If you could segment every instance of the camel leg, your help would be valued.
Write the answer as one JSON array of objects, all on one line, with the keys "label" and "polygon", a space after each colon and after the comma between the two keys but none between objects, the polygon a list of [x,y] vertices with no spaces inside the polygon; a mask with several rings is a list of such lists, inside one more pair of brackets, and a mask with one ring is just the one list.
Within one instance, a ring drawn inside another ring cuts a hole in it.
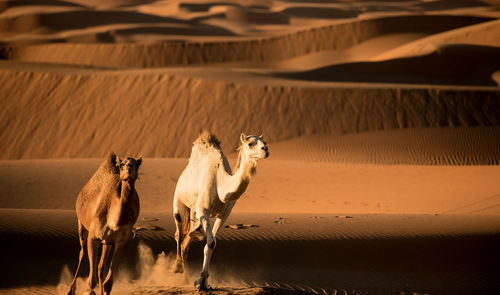
[{"label": "camel leg", "polygon": [[83,259],[87,251],[87,242],[88,232],[83,226],[79,220],[78,222],[78,226],[79,240],[81,248],[80,251],[79,256],[79,260],[77,268],[73,279],[68,290],[67,295],[74,295],[75,293],[76,280],[80,272]]},{"label": "camel leg", "polygon": [[[209,243],[208,234],[207,237],[207,243],[204,248],[204,258],[203,267],[200,279],[195,282],[195,285],[198,285],[201,291],[204,287],[205,290],[210,288],[208,284],[209,266],[212,254],[215,248],[216,244],[216,236],[218,231],[225,222],[229,215],[221,217],[217,217],[214,223],[213,229],[212,230],[213,240],[212,244]],[[209,228],[209,222],[206,227]]]},{"label": "camel leg", "polygon": [[175,198],[174,201],[174,210],[173,214],[176,227],[175,238],[177,246],[177,253],[175,262],[172,269],[176,273],[184,273],[184,260],[182,254],[182,249],[181,245],[182,245],[185,234],[183,231],[184,222],[190,222],[189,220],[185,221],[184,219],[190,216],[189,208],[182,204]]},{"label": "camel leg", "polygon": [[111,292],[112,287],[113,283],[113,276],[116,271],[118,265],[122,256],[123,252],[123,250],[127,242],[126,241],[116,242],[113,252],[111,254],[111,260],[109,270],[106,278],[104,281],[104,294],[110,294]]},{"label": "camel leg", "polygon": [[190,220],[186,222],[190,222],[189,231],[183,238],[180,248],[180,257],[183,270],[185,267],[185,263],[187,259],[187,255],[191,241],[196,234],[196,232],[200,229],[197,227],[198,223]]},{"label": "camel leg", "polygon": [[190,244],[192,240],[194,233],[193,229],[190,230],[192,231],[188,233],[183,239],[181,245],[181,254],[180,254],[182,266],[183,270],[185,267],[185,262],[187,258],[187,254],[189,247]]},{"label": "camel leg", "polygon": [[103,243],[101,257],[98,268],[98,273],[100,292],[101,295],[104,295],[104,279],[107,274],[107,265],[108,259],[112,259],[112,252],[114,245],[115,244],[109,244]]},{"label": "camel leg", "polygon": [[210,286],[208,285],[209,267],[211,256],[216,245],[216,241],[215,237],[212,233],[212,230],[210,226],[209,214],[205,214],[199,219],[205,232],[206,238],[206,244],[204,248],[204,255],[203,268],[199,279],[195,281],[195,286],[197,286],[200,291],[202,290],[204,291],[210,289]]},{"label": "camel leg", "polygon": [[87,242],[87,249],[89,261],[90,269],[88,281],[88,294],[95,294],[93,290],[96,286],[97,284],[97,257],[100,240],[98,239],[92,238],[94,239],[88,239]]},{"label": "camel leg", "polygon": [[229,216],[229,214],[226,215],[222,217],[217,217],[214,223],[214,225],[212,231],[213,235],[216,236],[219,230],[225,222]]}]

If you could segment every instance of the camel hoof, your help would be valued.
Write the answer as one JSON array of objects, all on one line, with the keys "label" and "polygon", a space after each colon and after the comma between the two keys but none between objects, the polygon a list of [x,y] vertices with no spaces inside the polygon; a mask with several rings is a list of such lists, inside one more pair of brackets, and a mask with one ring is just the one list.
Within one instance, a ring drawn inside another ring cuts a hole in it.
[{"label": "camel hoof", "polygon": [[96,295],[96,294],[93,290],[89,290],[91,291],[84,292],[84,295]]},{"label": "camel hoof", "polygon": [[178,273],[182,274],[184,271],[182,268],[174,268],[173,271],[174,273]]},{"label": "camel hoof", "polygon": [[206,277],[201,277],[195,281],[194,285],[198,290],[199,291],[208,291],[213,289],[208,285]]},{"label": "camel hoof", "polygon": [[172,268],[172,271],[175,273],[183,273],[184,271],[184,267],[183,267],[182,263],[178,263],[176,262]]}]

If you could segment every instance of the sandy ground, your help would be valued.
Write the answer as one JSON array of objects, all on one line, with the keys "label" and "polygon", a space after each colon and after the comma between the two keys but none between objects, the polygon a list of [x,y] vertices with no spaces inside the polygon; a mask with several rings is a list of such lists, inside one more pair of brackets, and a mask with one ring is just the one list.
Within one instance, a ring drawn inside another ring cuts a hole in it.
[{"label": "sandy ground", "polygon": [[66,0],[0,0],[0,241],[0,258],[5,269],[0,280],[0,294],[51,294],[64,292],[77,261],[78,247],[74,206],[77,194],[107,153],[145,157],[137,186],[141,199],[142,212],[115,288],[115,294],[198,294],[191,285],[200,268],[202,243],[195,243],[190,252],[188,276],[176,276],[169,272],[174,246],[171,206],[175,184],[188,158],[192,143],[204,127],[216,133],[233,164],[240,132],[265,136],[272,156],[260,163],[256,175],[222,232],[215,252],[211,280],[217,294],[499,294],[500,196],[500,1],[407,0],[403,1],[199,0]]},{"label": "sandy ground", "polygon": [[[497,165],[491,166],[433,166],[346,164],[320,162],[273,160],[272,156],[259,164],[258,171],[247,191],[239,200],[234,212],[287,213],[362,213],[437,214],[442,213],[465,214],[473,213],[492,214],[500,214],[500,185],[497,181],[500,177],[500,169]],[[34,160],[0,161],[0,185],[2,189],[1,208],[57,209],[74,209],[77,194],[99,166],[101,159],[80,159],[78,160]],[[178,177],[187,163],[187,159],[155,159],[145,158],[137,183],[141,198],[141,209],[147,211],[172,212],[173,194]]]},{"label": "sandy ground", "polygon": [[[218,289],[231,288],[232,291],[258,286],[267,286],[274,289],[302,291],[306,294],[342,292],[347,289],[348,294],[413,292],[422,293],[457,294],[480,293],[493,294],[497,289],[498,238],[500,221],[498,215],[396,215],[362,214],[342,215],[334,214],[256,214],[235,213],[228,221],[228,227],[220,233],[211,276],[212,286]],[[3,259],[11,268],[4,278],[6,286],[47,284],[52,286],[27,288],[31,291],[65,289],[70,279],[69,269],[75,268],[79,244],[76,240],[76,219],[72,210],[48,210],[2,209],[0,215],[2,236],[7,237],[2,245],[11,251]],[[187,277],[172,274],[169,270],[174,258],[175,244],[173,237],[175,226],[170,214],[150,212],[143,212],[137,226],[137,236],[127,248],[127,257],[116,287],[117,292],[131,294],[165,294],[181,288],[181,294],[195,292],[190,285],[198,273],[202,257],[202,243],[196,242],[192,245]],[[38,252],[28,250],[36,243]],[[259,293],[254,289],[250,289],[247,294]],[[8,292],[20,289],[15,288],[4,290]]]}]

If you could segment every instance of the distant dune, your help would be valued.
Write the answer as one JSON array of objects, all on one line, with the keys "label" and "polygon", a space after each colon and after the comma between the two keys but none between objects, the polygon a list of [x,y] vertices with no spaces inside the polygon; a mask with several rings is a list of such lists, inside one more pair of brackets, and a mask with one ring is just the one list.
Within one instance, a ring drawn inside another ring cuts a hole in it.
[{"label": "distant dune", "polygon": [[292,79],[320,81],[357,82],[386,83],[390,82],[411,84],[464,85],[498,86],[492,76],[500,67],[500,48],[475,45],[445,45],[426,55],[380,61],[376,62],[372,61],[335,65],[298,73],[281,73],[276,76]]},{"label": "distant dune", "polygon": [[[39,25],[49,30],[74,30],[71,32],[43,35],[35,39],[12,39],[3,46],[4,57],[12,60],[120,67],[159,67],[173,65],[180,65],[243,61],[260,62],[275,61],[321,51],[348,48],[367,40],[386,34],[408,32],[431,34],[491,20],[491,18],[467,16],[434,15],[385,16],[377,18],[345,21],[338,24],[301,29],[295,29],[282,35],[256,38],[243,37],[248,40],[228,39],[212,41],[208,40],[199,41],[189,36],[194,34],[182,28],[198,31],[200,36],[209,34],[217,36],[216,31],[202,31],[205,26],[187,21],[166,19],[142,14],[103,12],[77,11],[75,12],[64,12],[53,15],[42,14],[43,18],[31,22],[10,18],[0,18],[0,28],[21,32],[33,30],[26,24]],[[161,27],[166,35],[172,35],[175,31],[170,26],[177,27],[179,38],[187,40],[164,43],[136,42],[141,40],[121,40],[121,33],[137,31],[147,35],[149,31],[161,39]],[[57,19],[62,13],[63,18],[77,20],[71,28],[58,27]],[[85,37],[80,43],[74,29],[80,29]],[[142,29],[134,23],[155,23],[147,28]],[[70,34],[75,42],[66,42],[62,36]],[[97,30],[95,37],[88,37],[91,30]],[[51,44],[28,45],[34,42],[46,42]],[[88,24],[88,18],[95,22],[92,26]]]}]

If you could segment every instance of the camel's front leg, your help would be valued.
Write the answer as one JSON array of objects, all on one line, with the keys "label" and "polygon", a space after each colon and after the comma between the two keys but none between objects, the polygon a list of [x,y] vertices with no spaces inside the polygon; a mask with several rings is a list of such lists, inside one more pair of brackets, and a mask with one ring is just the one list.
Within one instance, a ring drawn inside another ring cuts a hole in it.
[{"label": "camel's front leg", "polygon": [[79,256],[79,260],[77,268],[73,279],[68,290],[67,295],[74,295],[75,293],[76,280],[80,272],[82,263],[85,255],[87,251],[87,242],[88,232],[83,226],[79,220],[78,223],[78,227],[79,239],[81,247]]},{"label": "camel's front leg", "polygon": [[[228,218],[228,215],[221,218],[219,217],[216,218],[212,231],[210,229],[209,218],[205,228],[205,225],[203,225],[203,229],[207,228],[206,232],[207,234],[207,243],[204,248],[204,257],[203,268],[200,279],[195,282],[195,286],[198,286],[200,290],[206,290],[210,288],[208,284],[209,268],[211,257],[216,245],[216,236],[218,231]],[[209,234],[210,233],[212,237],[212,241],[210,243]]]},{"label": "camel's front leg", "polygon": [[218,231],[225,222],[227,219],[229,215],[222,217],[217,217],[214,223],[213,230],[212,228],[212,232],[215,238],[216,234],[217,236]]},{"label": "camel's front leg", "polygon": [[97,260],[98,248],[100,243],[99,239],[92,238],[87,240],[87,249],[89,261],[90,269],[88,281],[88,294],[95,294],[93,290],[96,287],[97,283]]},{"label": "camel's front leg", "polygon": [[183,241],[182,216],[178,213],[174,213],[174,219],[176,224],[176,228],[175,237],[177,247],[177,252],[176,259],[172,268],[173,273],[183,273],[184,271],[184,265],[181,253],[182,253],[182,250],[181,245]]},{"label": "camel's front leg", "polygon": [[105,294],[110,294],[111,292],[112,287],[113,283],[113,276],[116,271],[118,265],[122,256],[127,241],[120,241],[115,244],[113,252],[111,255],[111,261],[109,270],[106,278],[103,285],[104,293]]},{"label": "camel's front leg", "polygon": [[108,244],[104,242],[102,246],[102,250],[100,262],[98,268],[99,285],[100,289],[100,295],[104,295],[104,277],[106,276],[107,272],[108,259],[112,259],[112,252],[114,245],[115,244]]},{"label": "camel's front leg", "polygon": [[209,214],[205,214],[199,218],[204,231],[206,235],[206,240],[207,242],[204,248],[204,256],[203,267],[200,278],[195,281],[195,286],[197,286],[199,290],[207,290],[211,288],[208,283],[209,271],[209,267],[211,256],[216,245],[215,237],[212,233],[210,226]]}]

